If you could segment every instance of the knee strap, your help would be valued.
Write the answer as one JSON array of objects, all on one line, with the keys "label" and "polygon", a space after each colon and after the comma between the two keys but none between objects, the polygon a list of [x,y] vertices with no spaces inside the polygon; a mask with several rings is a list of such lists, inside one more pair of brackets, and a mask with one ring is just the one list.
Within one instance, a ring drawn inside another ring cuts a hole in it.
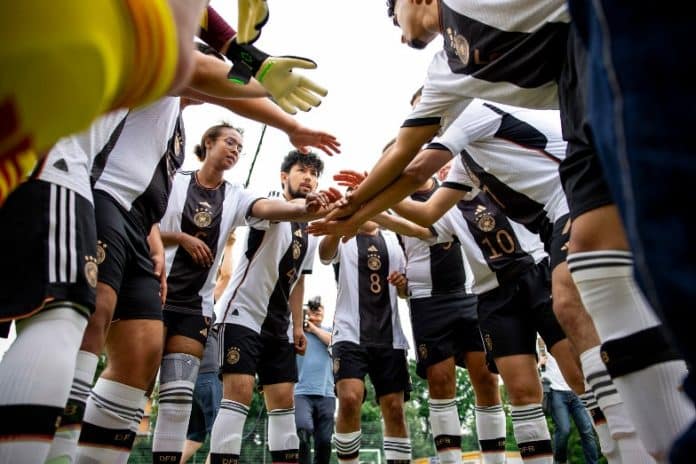
[{"label": "knee strap", "polygon": [[601,345],[601,357],[611,377],[616,378],[644,369],[653,365],[682,359],[679,353],[670,345],[662,326],[655,326],[618,339],[607,341]]},{"label": "knee strap", "polygon": [[160,383],[163,384],[176,381],[186,381],[195,384],[199,369],[200,361],[197,357],[183,353],[171,353],[164,356],[162,360],[160,374]]}]

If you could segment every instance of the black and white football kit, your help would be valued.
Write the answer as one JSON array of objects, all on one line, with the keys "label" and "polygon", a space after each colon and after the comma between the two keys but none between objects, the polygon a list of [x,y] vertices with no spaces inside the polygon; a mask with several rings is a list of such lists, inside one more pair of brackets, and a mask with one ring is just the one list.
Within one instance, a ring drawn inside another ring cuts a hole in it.
[{"label": "black and white football kit", "polygon": [[152,226],[160,220],[166,209],[174,175],[184,161],[184,136],[178,97],[165,97],[147,106],[130,111],[116,140],[95,159],[92,176],[97,227],[97,260],[99,264],[99,280],[113,288],[119,297],[113,319],[162,319],[159,295],[159,280],[154,274],[147,238]]},{"label": "black and white football kit", "polygon": [[221,373],[258,374],[259,383],[263,385],[297,381],[297,371],[294,348],[289,342],[287,333],[290,321],[289,296],[301,275],[311,273],[318,239],[306,232],[306,223],[296,222],[274,222],[259,220],[250,225],[246,239],[246,246],[239,263],[235,268],[230,283],[214,306],[218,324],[222,324],[221,333],[222,340],[220,357]]},{"label": "black and white football kit", "polygon": [[338,264],[338,291],[333,326],[331,349],[335,382],[348,378],[364,379],[365,375],[369,374],[378,398],[386,394],[403,391],[406,395],[411,389],[406,358],[408,344],[401,326],[397,303],[397,289],[386,280],[391,271],[405,272],[405,259],[395,234],[388,231],[379,231],[374,235],[360,233],[346,243],[340,243],[336,255],[331,262]]},{"label": "black and white football kit", "polygon": [[196,176],[198,172],[182,172],[175,175],[167,209],[160,223],[160,230],[164,232],[182,232],[198,238],[208,246],[214,258],[211,267],[204,267],[197,264],[183,247],[175,245],[165,247],[165,266],[167,274],[167,296],[163,313],[168,336],[180,334],[200,341],[205,345],[207,333],[213,314],[213,292],[226,240],[233,229],[244,225],[253,205],[260,197],[248,192],[242,186],[223,181],[217,188],[207,188],[199,184]]},{"label": "black and white football kit", "polygon": [[[451,357],[460,358],[464,353],[483,350],[478,324],[476,295],[471,294],[472,276],[466,272],[462,250],[458,237],[453,236],[452,241],[432,244],[414,237],[398,236],[406,257],[406,274],[408,281],[410,315],[417,360],[416,373],[423,378],[427,378],[427,368]],[[427,201],[438,187],[437,181],[433,178],[433,187],[428,190],[417,191],[410,197],[416,201]]]},{"label": "black and white football kit", "polygon": [[128,111],[121,110],[109,113],[99,118],[84,132],[60,139],[47,155],[29,179],[10,195],[0,211],[0,223],[7,225],[0,230],[0,243],[4,249],[4,262],[16,264],[0,268],[0,322],[30,316],[57,303],[64,306],[68,303],[87,317],[94,311],[97,277],[96,227],[89,174],[93,161],[109,142],[110,136],[122,123]]},{"label": "black and white football kit", "polygon": [[[552,311],[550,282],[547,256],[538,237],[503,214],[491,198],[474,188],[467,196],[432,226],[440,241],[449,241],[453,235],[460,238],[466,259],[474,278],[473,290],[478,296],[478,320],[486,352],[495,357],[517,354],[535,353],[537,331],[550,347],[565,336]],[[457,188],[469,191],[470,187],[446,182],[441,188]]]},{"label": "black and white football kit", "polygon": [[562,232],[568,230],[569,210],[558,172],[559,165],[565,158],[567,145],[562,136],[559,112],[555,110],[533,110],[492,103],[476,99],[462,112],[442,136],[436,137],[427,147],[438,149],[445,149],[459,159],[453,164],[447,179],[460,184],[465,176],[470,177],[476,185],[488,193],[503,209],[508,217],[524,225],[534,233],[539,233],[551,258],[551,267],[566,260],[563,246],[567,240],[567,232],[564,240]]}]

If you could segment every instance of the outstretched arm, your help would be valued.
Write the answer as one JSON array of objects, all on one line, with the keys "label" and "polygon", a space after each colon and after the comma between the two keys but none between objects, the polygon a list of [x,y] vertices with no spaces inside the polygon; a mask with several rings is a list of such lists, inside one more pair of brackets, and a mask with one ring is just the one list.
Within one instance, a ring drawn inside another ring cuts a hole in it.
[{"label": "outstretched arm", "polygon": [[231,64],[195,50],[194,55],[194,72],[188,87],[180,95],[193,98],[194,94],[191,90],[204,94],[222,98],[260,98],[268,96],[267,90],[259,83],[255,80],[251,80],[245,85],[240,85],[232,81],[227,77],[231,67]]},{"label": "outstretched arm", "polygon": [[432,238],[433,234],[430,229],[421,226],[404,218],[382,212],[372,218],[373,221],[386,228],[400,235],[418,238],[422,240],[426,240]]},{"label": "outstretched arm", "polygon": [[239,115],[281,130],[287,134],[292,144],[303,153],[309,152],[309,147],[313,146],[331,156],[335,153],[340,153],[340,145],[335,136],[325,132],[312,129],[303,126],[292,117],[279,108],[276,104],[266,98],[238,99],[227,99],[215,97],[198,92],[193,92],[191,96],[197,100],[221,106]]},{"label": "outstretched arm", "polygon": [[332,208],[334,203],[341,198],[340,192],[333,188],[328,189],[330,190],[309,193],[305,199],[298,199],[291,201],[268,199],[260,199],[253,204],[250,215],[257,218],[275,221],[298,221],[305,222],[317,219],[326,215]]},{"label": "outstretched arm", "polygon": [[465,191],[445,187],[441,187],[425,202],[420,202],[409,199],[405,199],[393,206],[394,211],[405,218],[423,227],[429,227],[439,219],[467,194]]}]

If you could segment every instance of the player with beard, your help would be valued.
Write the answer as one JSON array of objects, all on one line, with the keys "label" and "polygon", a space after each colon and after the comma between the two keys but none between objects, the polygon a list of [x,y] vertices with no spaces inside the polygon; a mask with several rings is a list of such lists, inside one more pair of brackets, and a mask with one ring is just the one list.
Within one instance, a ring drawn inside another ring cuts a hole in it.
[{"label": "player with beard", "polygon": [[179,173],[175,176],[167,209],[160,223],[160,230],[165,249],[165,266],[167,273],[167,297],[163,311],[166,333],[164,352],[160,370],[159,405],[158,419],[153,440],[153,462],[171,462],[180,460],[191,409],[193,388],[213,315],[213,293],[218,266],[222,259],[225,241],[233,228],[247,224],[247,220],[305,220],[319,216],[322,205],[327,204],[327,196],[322,193],[293,193],[295,197],[305,196],[307,201],[294,203],[260,197],[224,180],[224,173],[235,166],[242,153],[242,131],[224,123],[208,128],[194,151],[203,164],[198,171]]},{"label": "player with beard", "polygon": [[[294,385],[297,381],[296,350],[303,353],[306,343],[302,321],[302,308],[304,285],[304,275],[311,272],[317,241],[308,234],[305,222],[276,222],[267,220],[251,222],[245,248],[235,269],[230,283],[223,293],[215,308],[220,326],[220,362],[223,381],[223,398],[211,435],[211,463],[239,462],[243,427],[252,399],[256,374],[263,391],[269,417],[268,440],[273,462],[289,463],[298,461],[299,440],[297,436],[294,415]],[[319,176],[323,169],[323,162],[313,153],[306,155],[292,150],[282,162],[280,176],[285,201],[303,203],[305,197],[316,190]],[[288,333],[292,313],[294,344],[289,341]]]}]

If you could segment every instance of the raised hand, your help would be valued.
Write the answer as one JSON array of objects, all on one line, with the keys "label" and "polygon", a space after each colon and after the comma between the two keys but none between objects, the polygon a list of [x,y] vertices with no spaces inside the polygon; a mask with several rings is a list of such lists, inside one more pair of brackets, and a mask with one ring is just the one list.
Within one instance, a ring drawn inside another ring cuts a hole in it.
[{"label": "raised hand", "polygon": [[366,178],[368,174],[366,171],[362,173],[352,170],[342,170],[333,176],[333,178],[339,185],[347,187],[351,189],[357,188],[358,185]]},{"label": "raised hand", "polygon": [[305,207],[308,212],[323,215],[327,214],[332,209],[334,204],[343,197],[340,191],[332,187],[328,188],[330,189],[309,193],[305,198]]},{"label": "raised hand", "polygon": [[317,148],[332,157],[334,153],[340,153],[340,145],[335,136],[325,132],[308,128],[298,124],[297,127],[287,132],[290,142],[301,152],[306,154],[310,151],[309,146]]}]

